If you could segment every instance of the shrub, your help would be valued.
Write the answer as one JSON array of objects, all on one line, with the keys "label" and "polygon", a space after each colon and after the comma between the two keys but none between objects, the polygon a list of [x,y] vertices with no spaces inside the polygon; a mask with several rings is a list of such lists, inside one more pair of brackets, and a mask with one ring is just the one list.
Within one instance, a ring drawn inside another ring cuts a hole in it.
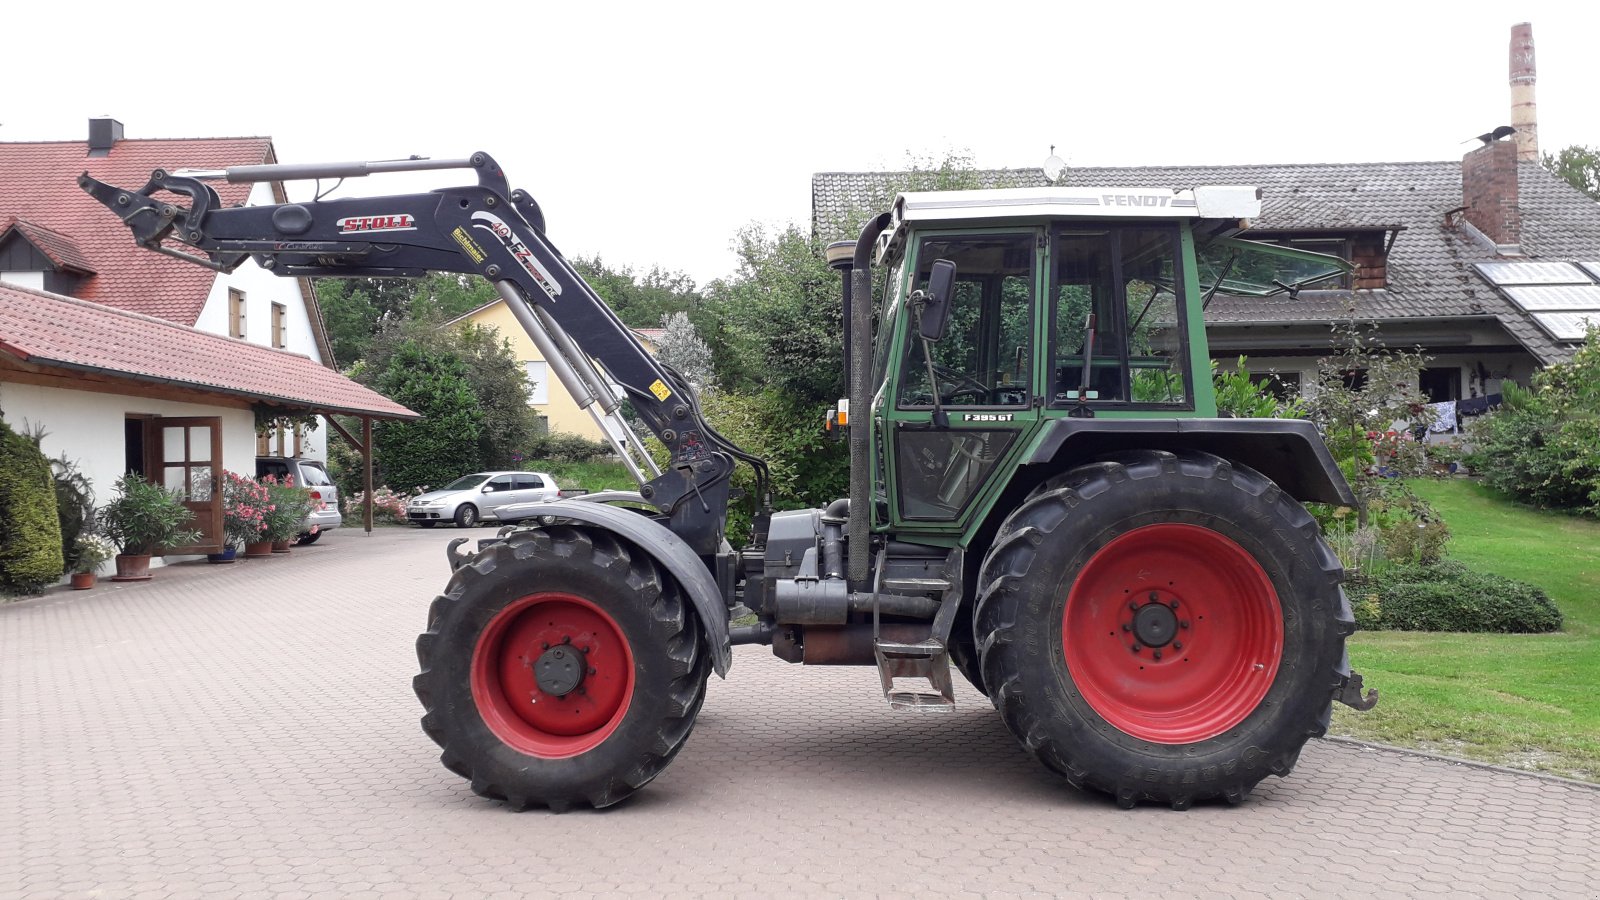
[{"label": "shrub", "polygon": [[85,532],[75,540],[73,560],[69,570],[75,573],[92,573],[98,570],[99,566],[116,555],[116,546],[107,538],[101,535]]},{"label": "shrub", "polygon": [[[375,523],[387,520],[394,524],[409,524],[407,513],[407,504],[411,495],[396,492],[384,486],[375,489],[373,493],[373,506]],[[358,491],[345,495],[345,515],[359,518],[362,514],[365,498],[364,492]]]},{"label": "shrub", "polygon": [[310,489],[295,485],[292,476],[281,481],[270,475],[262,479],[268,499],[263,529],[264,540],[285,541],[293,538],[300,533],[304,521],[314,506]]},{"label": "shrub", "polygon": [[65,571],[61,532],[50,463],[32,440],[0,421],[0,591],[25,594],[36,593],[54,581]]},{"label": "shrub", "polygon": [[117,496],[103,509],[101,526],[105,535],[117,544],[125,555],[150,555],[163,548],[194,543],[200,539],[200,533],[183,528],[192,518],[192,513],[183,506],[178,493],[170,491],[135,474],[129,474],[118,480],[116,486]]},{"label": "shrub", "polygon": [[1347,587],[1359,627],[1370,630],[1387,630],[1538,633],[1560,630],[1563,617],[1545,592],[1532,585],[1488,573],[1475,572],[1458,561],[1449,560],[1433,565],[1394,566],[1380,575],[1359,575],[1351,579]]},{"label": "shrub", "polygon": [[225,540],[228,546],[262,541],[271,502],[266,486],[240,474],[224,471],[223,476],[224,526]]},{"label": "shrub", "polygon": [[563,432],[553,432],[536,436],[525,442],[526,450],[521,454],[525,465],[537,465],[540,460],[551,460],[565,462],[584,462],[613,453],[610,443],[589,439],[579,435]]}]

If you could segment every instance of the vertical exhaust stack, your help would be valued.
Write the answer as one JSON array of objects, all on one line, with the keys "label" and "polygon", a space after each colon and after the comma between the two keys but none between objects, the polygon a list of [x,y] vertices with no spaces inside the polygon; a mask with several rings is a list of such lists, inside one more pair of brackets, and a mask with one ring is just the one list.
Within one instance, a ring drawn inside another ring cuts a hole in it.
[{"label": "vertical exhaust stack", "polygon": [[1512,109],[1510,122],[1516,130],[1517,161],[1539,161],[1535,91],[1536,69],[1531,23],[1521,23],[1513,26],[1511,32],[1509,68]]}]

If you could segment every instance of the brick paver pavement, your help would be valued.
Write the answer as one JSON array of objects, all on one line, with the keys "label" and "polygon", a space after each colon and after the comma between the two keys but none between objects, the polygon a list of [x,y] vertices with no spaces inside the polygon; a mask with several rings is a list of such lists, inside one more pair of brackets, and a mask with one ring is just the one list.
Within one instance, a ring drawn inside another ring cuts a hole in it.
[{"label": "brick paver pavement", "polygon": [[892,712],[881,699],[872,670],[787,667],[761,648],[740,648],[729,681],[714,679],[697,728],[678,760],[638,796],[605,812],[514,814],[476,796],[442,767],[417,722],[412,641],[445,574],[443,548],[453,532],[386,529],[369,538],[347,530],[283,559],[161,569],[152,583],[55,594],[0,609],[0,897],[480,897],[612,895],[1097,896],[1365,897],[1440,894],[1592,897],[1600,870],[1600,790],[1338,743],[1312,741],[1292,778],[1265,782],[1242,807],[1118,810],[1106,797],[1081,795],[1047,774],[1017,747],[987,703],[964,685],[953,716]]}]

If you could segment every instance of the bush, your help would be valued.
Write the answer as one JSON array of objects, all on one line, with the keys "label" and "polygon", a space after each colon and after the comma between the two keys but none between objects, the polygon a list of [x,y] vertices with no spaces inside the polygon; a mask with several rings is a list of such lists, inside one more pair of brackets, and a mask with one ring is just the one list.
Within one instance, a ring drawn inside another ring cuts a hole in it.
[{"label": "bush", "polygon": [[[411,495],[396,492],[385,486],[375,488],[373,495],[373,508],[375,524],[387,521],[393,524],[408,525],[407,505]],[[358,491],[343,495],[345,504],[344,515],[353,517],[358,521],[362,521],[365,496],[363,492]]]},{"label": "bush", "polygon": [[34,442],[0,421],[0,591],[24,594],[36,593],[56,580],[65,570],[61,531],[57,508],[55,487],[50,463]]},{"label": "bush", "polygon": [[102,510],[102,531],[127,555],[152,555],[163,548],[195,543],[200,539],[200,533],[183,528],[194,516],[182,503],[179,494],[146,480],[137,474],[127,474],[116,483],[117,496]]},{"label": "bush", "polygon": [[466,366],[458,357],[409,342],[396,349],[377,385],[381,393],[421,414],[422,418],[414,421],[382,421],[375,426],[376,457],[382,464],[386,483],[405,490],[424,484],[443,485],[467,473],[483,470],[484,464],[479,441],[485,417],[467,379]]},{"label": "bush", "polygon": [[535,436],[525,442],[526,449],[523,454],[522,467],[537,466],[540,461],[549,460],[564,462],[584,462],[613,453],[610,444],[604,441],[592,440],[579,435],[563,432],[554,432]]},{"label": "bush", "polygon": [[1543,591],[1532,585],[1488,573],[1474,572],[1458,561],[1448,560],[1437,564],[1394,566],[1379,575],[1357,575],[1346,586],[1360,629],[1383,630],[1531,633],[1558,631],[1562,623],[1561,612]]}]

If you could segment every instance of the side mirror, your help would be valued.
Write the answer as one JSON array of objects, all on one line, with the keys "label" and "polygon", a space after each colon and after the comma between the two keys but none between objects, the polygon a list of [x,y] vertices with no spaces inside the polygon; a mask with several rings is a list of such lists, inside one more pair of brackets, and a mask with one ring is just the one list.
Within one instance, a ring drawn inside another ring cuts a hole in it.
[{"label": "side mirror", "polygon": [[948,329],[956,270],[956,265],[948,259],[939,259],[932,263],[927,290],[920,291],[921,310],[919,316],[919,333],[923,339],[936,343],[944,337]]}]

